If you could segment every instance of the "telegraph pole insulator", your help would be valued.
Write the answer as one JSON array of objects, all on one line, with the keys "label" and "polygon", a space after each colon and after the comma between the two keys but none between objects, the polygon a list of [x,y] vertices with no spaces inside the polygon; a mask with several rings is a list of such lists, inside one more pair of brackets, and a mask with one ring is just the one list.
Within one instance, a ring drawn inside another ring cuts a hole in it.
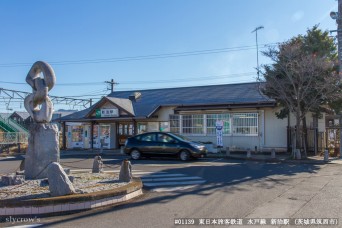
[{"label": "telegraph pole insulator", "polygon": [[114,85],[118,85],[120,83],[116,83],[113,78],[112,80],[111,78],[111,81],[105,81],[105,83],[109,84],[111,88],[111,93],[113,93],[114,89]]}]

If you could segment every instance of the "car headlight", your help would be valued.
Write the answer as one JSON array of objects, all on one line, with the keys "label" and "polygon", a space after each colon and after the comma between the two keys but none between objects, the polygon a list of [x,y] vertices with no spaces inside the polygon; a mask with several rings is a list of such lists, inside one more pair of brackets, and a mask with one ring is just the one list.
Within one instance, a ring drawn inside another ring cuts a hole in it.
[{"label": "car headlight", "polygon": [[204,148],[204,146],[198,144],[192,143],[190,143],[191,146],[197,149],[199,149],[199,150]]}]

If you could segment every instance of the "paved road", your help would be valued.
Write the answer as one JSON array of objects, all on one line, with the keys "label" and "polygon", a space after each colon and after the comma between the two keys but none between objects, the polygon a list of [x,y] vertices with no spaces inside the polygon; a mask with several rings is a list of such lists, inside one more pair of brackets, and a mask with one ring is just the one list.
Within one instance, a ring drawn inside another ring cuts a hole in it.
[{"label": "paved road", "polygon": [[[153,191],[154,186],[149,186],[153,189],[146,188],[143,196],[127,204],[70,215],[57,216],[48,218],[40,218],[40,223],[52,227],[174,227],[175,219],[193,218],[200,219],[230,219],[295,218],[297,222],[301,218],[316,218],[315,222],[324,221],[318,219],[331,218],[338,218],[342,223],[342,165],[291,164],[265,163],[238,161],[230,161],[214,159],[206,159],[185,163],[175,160],[165,159],[163,160],[144,160],[133,163],[133,171],[147,179],[146,183],[189,181],[199,180],[204,181],[189,188],[172,189],[172,191]],[[174,181],[168,180],[153,181],[153,178],[164,178],[156,175],[170,175],[175,175],[163,177],[187,177],[191,178],[196,177],[201,179],[186,179]],[[105,160],[105,164],[110,167],[125,157],[111,157]],[[92,163],[88,161],[80,161],[77,165],[84,168]],[[179,187],[175,185],[157,186],[164,189]],[[75,161],[80,158],[62,159],[62,162]],[[0,161],[0,171],[2,168],[3,161]],[[7,161],[14,164],[18,161]],[[116,168],[107,168],[112,171]],[[245,227],[243,226],[231,226],[235,227]]]}]

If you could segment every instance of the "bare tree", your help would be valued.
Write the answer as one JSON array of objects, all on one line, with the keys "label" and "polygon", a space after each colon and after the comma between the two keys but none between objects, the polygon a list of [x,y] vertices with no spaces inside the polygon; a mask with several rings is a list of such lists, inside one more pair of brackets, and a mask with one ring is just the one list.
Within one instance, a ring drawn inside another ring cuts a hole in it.
[{"label": "bare tree", "polygon": [[[311,52],[305,51],[306,48],[301,39],[295,38],[287,42],[282,43],[276,48],[270,48],[266,51],[262,53],[271,59],[275,63],[268,65],[263,65],[263,73],[265,84],[265,93],[269,96],[275,99],[290,112],[293,113],[296,119],[296,127],[297,131],[296,138],[296,145],[299,146],[302,139],[302,133],[298,133],[301,128],[301,125],[307,113],[316,111],[322,106],[341,97],[340,82],[339,76],[336,72],[334,62],[324,56],[317,55]],[[307,155],[305,147],[304,149],[304,156]]]}]

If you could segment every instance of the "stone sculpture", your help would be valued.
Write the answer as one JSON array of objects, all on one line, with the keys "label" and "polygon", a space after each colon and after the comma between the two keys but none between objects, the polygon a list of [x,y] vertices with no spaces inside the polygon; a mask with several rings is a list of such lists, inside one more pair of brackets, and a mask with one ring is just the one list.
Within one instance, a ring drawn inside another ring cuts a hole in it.
[{"label": "stone sculpture", "polygon": [[131,162],[126,159],[122,162],[119,176],[119,180],[125,182],[130,182],[132,179],[132,167]]},{"label": "stone sculpture", "polygon": [[[57,125],[49,123],[52,119],[53,107],[51,100],[48,96],[48,92],[52,89],[56,82],[56,78],[52,67],[48,64],[41,61],[37,61],[32,66],[26,78],[26,82],[32,87],[33,92],[25,98],[24,105],[34,122],[30,130],[27,154],[25,158],[25,177],[28,179],[32,179],[47,178],[47,166],[52,162],[59,162],[59,135]],[[43,74],[43,79],[40,75]]]},{"label": "stone sculpture", "polygon": [[74,194],[75,190],[73,185],[69,178],[60,165],[59,163],[53,162],[48,167],[48,178],[50,194],[53,196],[60,196]]}]

